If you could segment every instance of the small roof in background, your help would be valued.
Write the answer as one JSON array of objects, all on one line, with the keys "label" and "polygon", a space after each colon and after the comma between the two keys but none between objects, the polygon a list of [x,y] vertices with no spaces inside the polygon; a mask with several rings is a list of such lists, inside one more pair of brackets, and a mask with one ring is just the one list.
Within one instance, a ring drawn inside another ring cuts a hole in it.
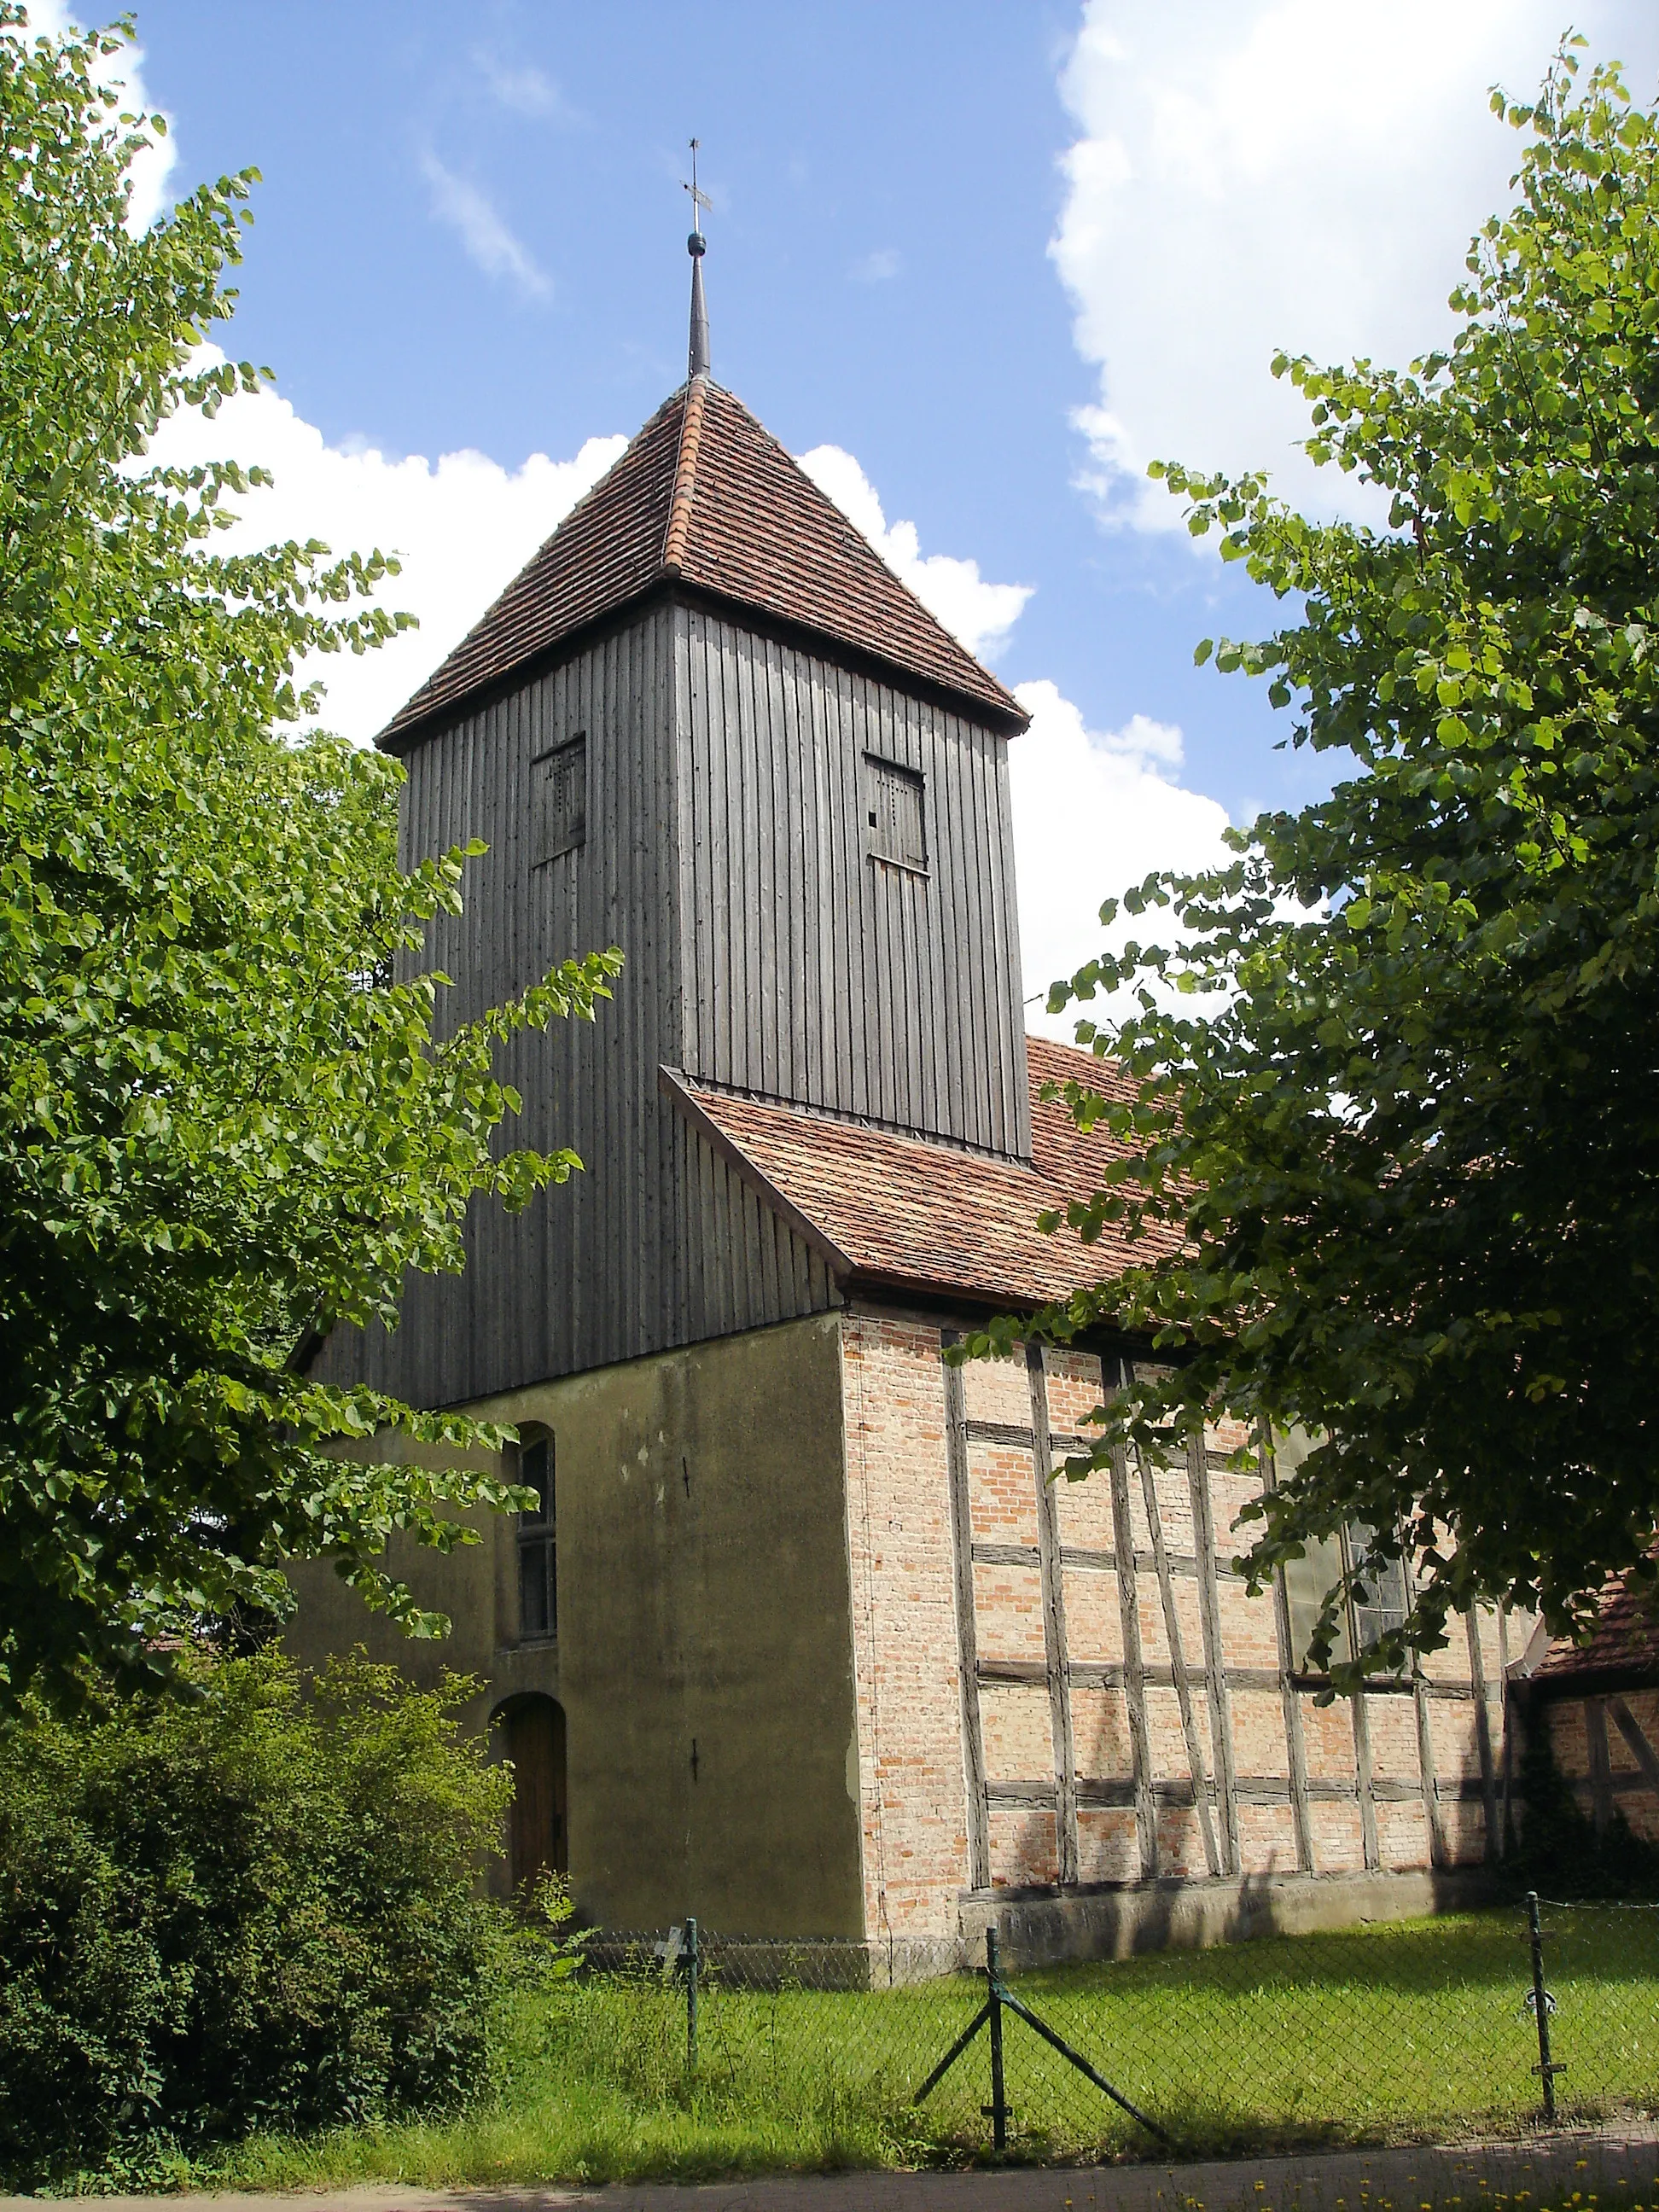
[{"label": "small roof in background", "polygon": [[853,649],[960,702],[965,711],[1004,727],[1024,728],[1030,718],[1009,692],[926,609],[842,514],[736,397],[700,374],[672,396],[381,734],[380,746],[398,752],[562,641],[660,586],[675,582]]},{"label": "small roof in background", "polygon": [[1133,1087],[1114,1066],[1081,1050],[1030,1036],[1026,1041],[1033,1117],[1033,1164],[1030,1168],[930,1141],[716,1091],[665,1071],[665,1080],[688,1120],[732,1162],[760,1197],[818,1249],[836,1276],[860,1285],[907,1290],[1002,1308],[1026,1309],[1065,1298],[1078,1288],[1175,1246],[1180,1233],[1172,1229],[1131,1245],[1110,1229],[1087,1248],[1065,1229],[1050,1237],[1036,1225],[1039,1212],[1095,1194],[1104,1162],[1123,1150],[1103,1130],[1079,1132],[1065,1104],[1042,1100],[1042,1084],[1073,1078],[1109,1096],[1133,1096]]},{"label": "small roof in background", "polygon": [[1650,1584],[1644,1589],[1632,1586],[1632,1577],[1611,1578],[1601,1590],[1597,1623],[1588,1643],[1580,1644],[1565,1638],[1555,1639],[1529,1679],[1529,1687],[1542,1697],[1591,1696],[1618,1689],[1659,1685],[1659,1604]]}]

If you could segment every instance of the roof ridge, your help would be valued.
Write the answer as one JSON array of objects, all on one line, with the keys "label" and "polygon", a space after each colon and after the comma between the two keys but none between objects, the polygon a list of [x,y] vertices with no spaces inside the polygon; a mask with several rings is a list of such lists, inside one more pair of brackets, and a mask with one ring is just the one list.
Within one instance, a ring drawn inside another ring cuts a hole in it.
[{"label": "roof ridge", "polygon": [[681,573],[690,532],[698,459],[709,379],[703,372],[688,380],[683,408],[676,469],[665,534],[660,567],[663,573],[678,577]]}]

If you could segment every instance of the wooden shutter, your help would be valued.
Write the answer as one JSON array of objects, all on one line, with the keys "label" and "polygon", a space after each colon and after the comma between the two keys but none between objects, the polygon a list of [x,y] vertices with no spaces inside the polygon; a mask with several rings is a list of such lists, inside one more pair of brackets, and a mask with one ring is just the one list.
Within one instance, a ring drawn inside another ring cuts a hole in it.
[{"label": "wooden shutter", "polygon": [[585,843],[586,811],[586,743],[584,732],[539,758],[532,766],[535,864],[541,865]]},{"label": "wooden shutter", "polygon": [[866,755],[866,770],[867,850],[875,857],[918,869],[927,866],[923,778],[919,773],[873,756]]}]

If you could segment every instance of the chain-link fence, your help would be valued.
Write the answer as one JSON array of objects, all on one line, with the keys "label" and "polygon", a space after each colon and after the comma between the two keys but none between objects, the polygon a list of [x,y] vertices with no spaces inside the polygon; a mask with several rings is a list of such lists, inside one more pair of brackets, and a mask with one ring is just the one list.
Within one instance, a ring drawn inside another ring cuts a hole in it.
[{"label": "chain-link fence", "polygon": [[[1534,1942],[1527,1908],[1024,1972],[993,1967],[959,1941],[879,1944],[732,1938],[688,1923],[664,1933],[590,1936],[583,1972],[553,1998],[543,2048],[550,2059],[653,2106],[763,2110],[814,2136],[921,2157],[963,2155],[996,2142],[1024,2157],[1169,2155],[1316,2141],[1379,2141],[1518,2130],[1545,2118],[1547,2100],[1564,2120],[1659,2109],[1659,1909],[1543,1903]],[[1534,1966],[1545,1998],[1540,2039]]]}]

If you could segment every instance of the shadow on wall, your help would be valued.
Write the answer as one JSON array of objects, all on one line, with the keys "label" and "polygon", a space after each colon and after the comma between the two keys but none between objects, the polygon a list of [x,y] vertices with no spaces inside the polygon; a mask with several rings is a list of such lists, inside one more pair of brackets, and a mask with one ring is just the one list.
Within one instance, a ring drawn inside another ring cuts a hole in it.
[{"label": "shadow on wall", "polygon": [[1478,1906],[1498,1893],[1495,1878],[1482,1869],[1437,1873],[1423,1870],[1309,1876],[1257,1872],[1234,1879],[1175,1879],[1041,1897],[975,1899],[962,1905],[962,1931],[972,1951],[982,1948],[985,1927],[995,1922],[1006,1964],[1016,1970],[1249,1941],[1273,1935],[1302,1935]]}]

